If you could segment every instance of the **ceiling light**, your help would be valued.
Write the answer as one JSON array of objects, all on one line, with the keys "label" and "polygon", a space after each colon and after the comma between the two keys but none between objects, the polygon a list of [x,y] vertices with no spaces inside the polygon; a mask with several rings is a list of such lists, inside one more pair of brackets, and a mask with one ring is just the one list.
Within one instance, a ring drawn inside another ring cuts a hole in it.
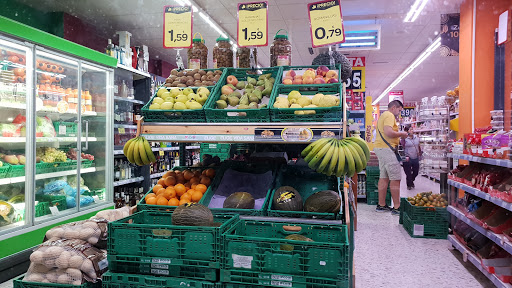
[{"label": "ceiling light", "polygon": [[366,50],[376,50],[380,49],[381,36],[380,34],[381,28],[381,24],[373,24],[369,25],[359,25],[345,26],[345,42],[336,45],[336,50],[339,51]]},{"label": "ceiling light", "polygon": [[344,39],[346,40],[361,40],[374,39],[377,37],[373,36],[359,36],[351,37],[353,36],[349,36]]},{"label": "ceiling light", "polygon": [[441,38],[437,37],[424,51],[420,56],[416,58],[414,62],[410,65],[385,89],[378,98],[375,99],[372,103],[372,105],[375,105],[393,89],[397,85],[406,77],[417,67],[433,52],[441,45]]},{"label": "ceiling light", "polygon": [[411,7],[410,11],[409,11],[404,19],[404,22],[414,22],[418,17],[428,1],[429,0],[415,0],[415,1]]},{"label": "ceiling light", "polygon": [[341,47],[358,46],[373,46],[377,43],[375,42],[356,42],[352,43],[341,43],[340,45]]}]

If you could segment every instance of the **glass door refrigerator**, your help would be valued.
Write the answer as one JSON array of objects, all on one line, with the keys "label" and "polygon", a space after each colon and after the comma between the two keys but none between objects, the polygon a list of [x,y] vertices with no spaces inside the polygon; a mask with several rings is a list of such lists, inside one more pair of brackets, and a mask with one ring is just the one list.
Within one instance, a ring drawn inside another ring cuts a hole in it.
[{"label": "glass door refrigerator", "polygon": [[[79,45],[14,22],[8,22],[9,25],[0,25],[0,248],[0,260],[41,243],[48,226],[88,218],[98,210],[113,207],[113,68],[118,60]],[[30,38],[15,34],[11,31],[29,31]],[[13,30],[18,24],[23,30]],[[14,242],[22,245],[7,245]],[[0,24],[6,19],[0,17]]]}]

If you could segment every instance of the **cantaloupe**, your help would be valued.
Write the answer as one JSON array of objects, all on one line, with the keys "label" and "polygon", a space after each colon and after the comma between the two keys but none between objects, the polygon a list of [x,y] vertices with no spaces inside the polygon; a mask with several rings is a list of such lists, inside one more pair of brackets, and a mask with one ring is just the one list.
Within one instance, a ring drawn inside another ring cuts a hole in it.
[{"label": "cantaloupe", "polygon": [[213,226],[213,215],[210,209],[203,205],[195,203],[187,203],[177,207],[172,215],[172,225],[189,226]]},{"label": "cantaloupe", "polygon": [[282,186],[275,191],[273,197],[273,210],[292,211],[303,211],[303,201],[301,196],[297,190],[290,186]]},{"label": "cantaloupe", "polygon": [[254,209],[255,205],[255,200],[251,194],[247,192],[235,192],[225,199],[224,203],[223,204],[223,208],[245,209]]},{"label": "cantaloupe", "polygon": [[334,213],[339,211],[341,206],[341,200],[337,192],[330,190],[325,190],[323,191],[317,192],[307,198],[304,204],[304,211],[308,212],[329,213]]}]

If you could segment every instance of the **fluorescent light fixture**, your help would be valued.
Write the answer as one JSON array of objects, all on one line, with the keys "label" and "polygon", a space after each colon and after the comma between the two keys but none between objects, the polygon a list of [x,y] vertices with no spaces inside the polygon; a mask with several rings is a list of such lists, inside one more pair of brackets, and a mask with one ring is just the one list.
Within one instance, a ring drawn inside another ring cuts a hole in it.
[{"label": "fluorescent light fixture", "polygon": [[351,36],[345,37],[345,40],[361,40],[374,39],[377,37],[375,36],[357,36],[351,37],[353,36]]},{"label": "fluorescent light fixture", "polygon": [[1,39],[0,40],[0,45],[2,45],[8,47],[14,48],[20,50],[22,50],[26,52],[29,50],[28,47],[11,42]]},{"label": "fluorescent light fixture", "polygon": [[441,38],[437,37],[424,51],[420,56],[415,59],[412,64],[407,67],[381,94],[380,96],[375,99],[372,103],[372,105],[375,105],[393,89],[397,85],[406,77],[417,67],[433,52],[440,47],[441,43]]},{"label": "fluorescent light fixture", "polygon": [[341,43],[340,46],[342,47],[359,46],[372,46],[376,45],[376,42],[356,42],[352,43]]},{"label": "fluorescent light fixture", "polygon": [[344,52],[344,51],[363,50],[380,50],[381,34],[381,24],[370,24],[368,25],[345,25],[345,42],[336,45],[336,50]]},{"label": "fluorescent light fixture", "polygon": [[180,0],[174,0],[180,5],[185,6],[185,5],[184,1]]},{"label": "fluorescent light fixture", "polygon": [[415,1],[411,7],[410,11],[409,11],[404,19],[404,22],[414,22],[419,16],[421,12],[424,8],[428,1],[429,0],[415,0]]}]

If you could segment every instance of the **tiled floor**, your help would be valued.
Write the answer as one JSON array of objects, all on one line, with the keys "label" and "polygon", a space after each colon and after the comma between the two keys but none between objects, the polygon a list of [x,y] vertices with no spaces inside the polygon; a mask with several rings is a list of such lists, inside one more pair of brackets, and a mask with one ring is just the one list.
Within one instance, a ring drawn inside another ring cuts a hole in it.
[{"label": "tiled floor", "polygon": [[[399,216],[393,216],[389,213],[375,213],[375,206],[370,206],[361,201],[358,205],[358,217],[357,230],[355,234],[355,257],[356,288],[402,287],[407,288],[428,288],[432,287],[439,288],[466,288],[495,287],[490,281],[470,263],[463,263],[461,253],[455,250],[450,250],[451,244],[446,240],[411,238],[399,223]],[[432,191],[439,194],[439,184],[419,175],[415,182],[416,189],[408,191],[403,180],[401,184],[401,197],[407,197],[422,192]]]}]

